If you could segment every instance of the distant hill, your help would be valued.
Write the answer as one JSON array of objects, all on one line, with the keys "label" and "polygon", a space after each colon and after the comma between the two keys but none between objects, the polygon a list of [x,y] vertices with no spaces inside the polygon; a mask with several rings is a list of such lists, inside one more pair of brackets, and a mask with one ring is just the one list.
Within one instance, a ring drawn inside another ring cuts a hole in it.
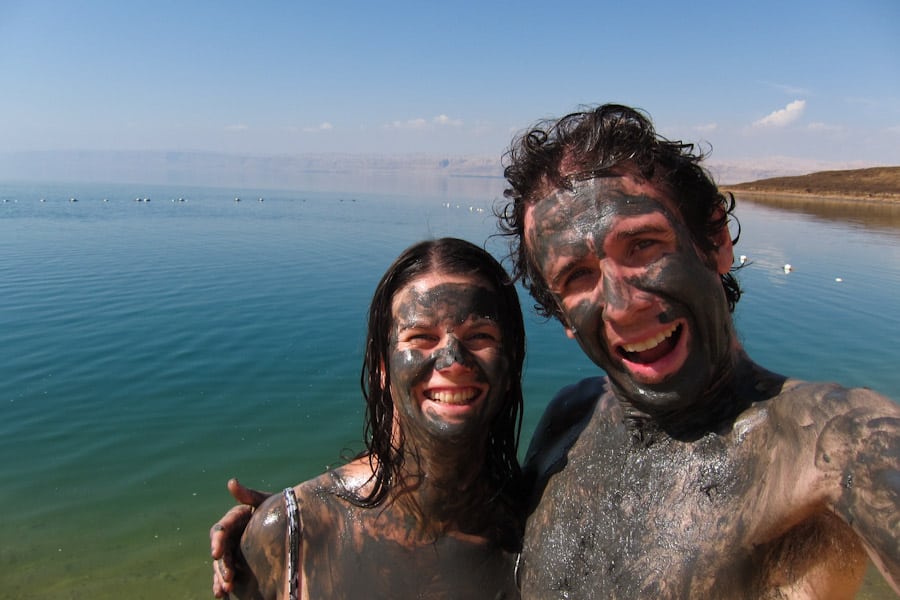
[{"label": "distant hill", "polygon": [[340,153],[254,156],[207,152],[120,151],[67,151],[0,152],[0,181],[147,183],[173,185],[204,185],[294,189],[308,188],[311,180],[332,178],[332,185],[344,179],[356,179],[367,183],[370,179],[415,180],[458,178],[481,178],[502,180],[502,170],[496,157],[411,154],[407,155],[371,155]]},{"label": "distant hill", "polygon": [[776,177],[732,185],[722,186],[724,190],[752,195],[808,195],[843,198],[900,201],[900,166],[878,167],[849,170],[823,171],[800,176]]}]

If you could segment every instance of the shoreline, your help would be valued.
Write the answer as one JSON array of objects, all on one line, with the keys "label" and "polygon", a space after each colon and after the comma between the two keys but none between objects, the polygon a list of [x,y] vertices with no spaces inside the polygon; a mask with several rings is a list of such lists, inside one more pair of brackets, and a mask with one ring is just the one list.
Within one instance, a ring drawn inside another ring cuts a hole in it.
[{"label": "shoreline", "polygon": [[814,201],[819,201],[823,204],[839,204],[847,206],[873,205],[880,206],[900,206],[900,193],[877,194],[849,194],[837,192],[806,192],[783,190],[751,190],[724,186],[720,186],[720,191],[732,193],[737,198],[744,196],[750,200],[764,202],[768,199],[776,203],[790,202],[801,204],[807,204]]}]

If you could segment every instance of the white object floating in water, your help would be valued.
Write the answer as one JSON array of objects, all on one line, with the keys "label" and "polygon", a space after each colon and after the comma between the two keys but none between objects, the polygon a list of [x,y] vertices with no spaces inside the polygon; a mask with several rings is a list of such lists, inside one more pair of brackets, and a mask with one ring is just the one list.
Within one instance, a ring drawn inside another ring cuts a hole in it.
[{"label": "white object floating in water", "polygon": [[739,260],[740,264],[745,264],[747,260],[747,256],[745,255],[740,255]]},{"label": "white object floating in water", "polygon": [[785,273],[789,273],[793,270],[792,265],[788,264],[785,264],[783,268],[783,270]]},{"label": "white object floating in water", "polygon": [[836,277],[834,281],[839,283],[844,281],[843,280],[841,277]]}]

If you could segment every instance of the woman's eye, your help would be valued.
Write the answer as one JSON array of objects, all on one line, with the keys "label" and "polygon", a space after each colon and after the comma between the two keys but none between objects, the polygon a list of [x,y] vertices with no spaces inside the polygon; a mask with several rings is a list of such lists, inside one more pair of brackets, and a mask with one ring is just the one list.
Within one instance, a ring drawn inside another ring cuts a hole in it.
[{"label": "woman's eye", "polygon": [[496,340],[495,334],[488,332],[478,332],[470,336],[470,339],[483,340]]},{"label": "woman's eye", "polygon": [[501,335],[499,329],[489,328],[475,330],[465,336],[465,344],[471,349],[476,350],[484,348],[496,346],[500,343]]}]

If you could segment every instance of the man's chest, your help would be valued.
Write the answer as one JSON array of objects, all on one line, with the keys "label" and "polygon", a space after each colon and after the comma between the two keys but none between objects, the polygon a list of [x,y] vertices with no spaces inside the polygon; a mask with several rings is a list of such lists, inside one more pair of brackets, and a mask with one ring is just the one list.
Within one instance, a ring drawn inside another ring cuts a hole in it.
[{"label": "man's chest", "polygon": [[723,440],[715,437],[689,444],[666,440],[646,446],[635,444],[621,428],[594,432],[589,429],[570,448],[555,474],[548,479],[534,511],[528,517],[523,558],[523,592],[526,597],[610,597],[687,596],[696,589],[697,580],[712,578],[719,570],[741,574],[752,560],[751,550],[744,550],[757,531],[753,482],[759,469]]}]

